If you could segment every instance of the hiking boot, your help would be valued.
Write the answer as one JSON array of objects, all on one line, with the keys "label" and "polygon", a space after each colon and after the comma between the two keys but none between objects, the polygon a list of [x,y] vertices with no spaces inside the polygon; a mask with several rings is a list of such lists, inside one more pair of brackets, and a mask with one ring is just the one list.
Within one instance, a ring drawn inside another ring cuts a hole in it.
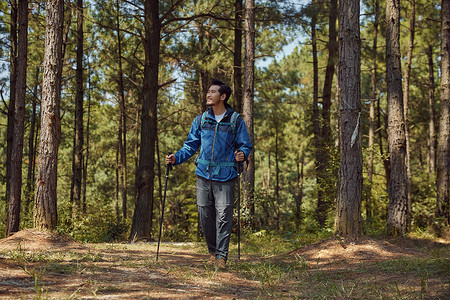
[{"label": "hiking boot", "polygon": [[219,269],[224,270],[226,269],[226,262],[223,258],[220,258],[216,259],[216,265]]}]

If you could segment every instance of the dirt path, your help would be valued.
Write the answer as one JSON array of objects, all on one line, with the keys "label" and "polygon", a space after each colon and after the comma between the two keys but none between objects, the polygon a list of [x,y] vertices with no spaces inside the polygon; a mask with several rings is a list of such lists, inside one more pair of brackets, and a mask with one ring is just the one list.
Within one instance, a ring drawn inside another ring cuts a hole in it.
[{"label": "dirt path", "polygon": [[207,265],[203,247],[193,243],[176,244],[164,243],[161,247],[159,261],[155,261],[156,244],[79,244],[66,237],[29,230],[24,230],[6,239],[0,240],[0,299],[31,299],[35,298],[68,299],[196,299],[204,298],[219,299],[269,299],[273,298],[300,299],[339,299],[352,298],[357,299],[390,298],[415,299],[419,298],[450,299],[450,280],[449,245],[444,241],[437,243],[409,240],[405,242],[364,239],[356,243],[347,243],[334,239],[327,239],[280,256],[262,257],[245,254],[239,262],[234,255],[230,257],[227,270],[221,271]]}]

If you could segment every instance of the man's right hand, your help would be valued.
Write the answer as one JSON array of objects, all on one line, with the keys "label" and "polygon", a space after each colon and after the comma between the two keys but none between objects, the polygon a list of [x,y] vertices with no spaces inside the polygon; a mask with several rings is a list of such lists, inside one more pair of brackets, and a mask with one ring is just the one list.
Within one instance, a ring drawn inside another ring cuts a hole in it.
[{"label": "man's right hand", "polygon": [[175,158],[174,154],[169,154],[171,155],[167,155],[165,158],[165,164],[167,165],[171,164],[174,165],[176,161]]}]

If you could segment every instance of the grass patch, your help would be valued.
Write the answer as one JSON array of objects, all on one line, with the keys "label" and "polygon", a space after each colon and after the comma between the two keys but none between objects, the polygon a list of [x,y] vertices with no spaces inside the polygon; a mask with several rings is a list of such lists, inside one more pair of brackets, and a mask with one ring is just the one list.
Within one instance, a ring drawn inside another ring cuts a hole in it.
[{"label": "grass patch", "polygon": [[382,261],[374,264],[373,267],[375,269],[387,272],[396,274],[415,273],[421,274],[426,273],[432,275],[441,275],[450,274],[450,259],[441,257],[439,258],[402,258],[391,260]]},{"label": "grass patch", "polygon": [[[301,247],[332,236],[331,232],[324,230],[323,232],[315,233],[295,233],[291,232],[281,235],[271,231],[266,230],[262,230],[254,233],[248,232],[244,232],[241,241],[241,253],[256,255],[263,257],[268,257],[286,253]],[[237,254],[237,237],[233,235],[230,245],[230,254]]]}]

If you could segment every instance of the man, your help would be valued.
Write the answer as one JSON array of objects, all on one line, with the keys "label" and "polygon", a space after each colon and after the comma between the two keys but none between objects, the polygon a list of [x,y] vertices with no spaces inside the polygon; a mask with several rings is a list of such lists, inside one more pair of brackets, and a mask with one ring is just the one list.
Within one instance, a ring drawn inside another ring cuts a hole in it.
[{"label": "man", "polygon": [[214,79],[206,97],[208,110],[194,119],[186,141],[183,146],[177,153],[166,156],[165,163],[174,165],[183,163],[195,154],[200,147],[200,152],[196,162],[197,184],[196,182],[198,212],[210,256],[209,262],[215,262],[219,268],[225,268],[231,234],[234,202],[235,181],[238,174],[236,170],[236,164],[246,160],[252,149],[250,139],[244,121],[227,103],[231,93],[231,88],[221,81]]}]

